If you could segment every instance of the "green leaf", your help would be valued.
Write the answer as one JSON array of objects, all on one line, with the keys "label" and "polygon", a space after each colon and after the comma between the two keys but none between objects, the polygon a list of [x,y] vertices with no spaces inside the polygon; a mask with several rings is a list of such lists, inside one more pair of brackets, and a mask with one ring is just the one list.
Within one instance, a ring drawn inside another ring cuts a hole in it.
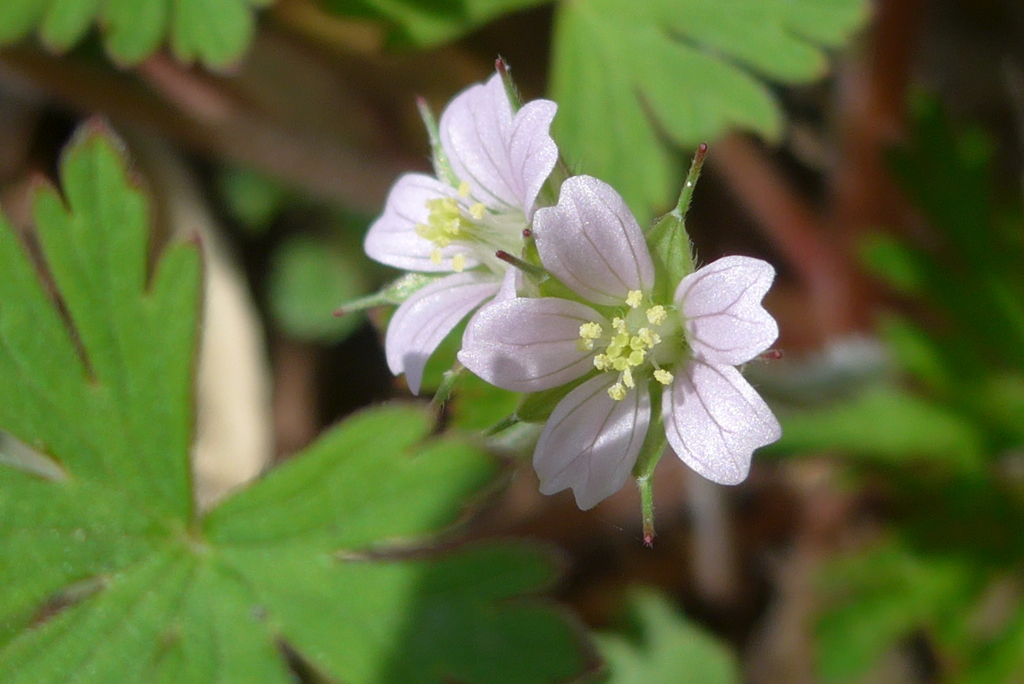
[{"label": "green leaf", "polygon": [[16,42],[35,32],[49,49],[56,52],[68,51],[83,39],[94,23],[103,29],[106,48],[112,59],[127,66],[138,64],[160,48],[168,39],[176,57],[184,63],[200,62],[215,69],[226,69],[237,63],[251,42],[255,27],[254,8],[270,5],[273,0],[10,0],[0,4],[0,45]]},{"label": "green leaf", "polygon": [[924,294],[927,276],[922,254],[900,242],[893,237],[881,234],[874,234],[865,237],[859,248],[862,261],[869,270],[897,292],[906,296],[919,296]]},{"label": "green leaf", "polygon": [[551,0],[326,0],[326,7],[337,14],[354,17],[378,19],[391,25],[394,29],[393,38],[400,43],[409,43],[425,47],[449,41],[504,14],[549,2]]},{"label": "green leaf", "polygon": [[786,453],[837,450],[857,458],[891,464],[904,464],[925,459],[946,464],[956,469],[971,470],[979,468],[984,461],[984,443],[978,428],[964,418],[914,395],[886,387],[875,387],[864,391],[851,400],[832,407],[799,411],[780,415],[784,433],[778,443],[766,449]]},{"label": "green leaf", "polygon": [[962,675],[953,680],[957,684],[1000,684],[1024,680],[1024,611],[1018,604],[1018,609],[1012,617],[1008,626],[993,642],[983,649],[971,667]]},{"label": "green leaf", "polygon": [[500,389],[467,372],[462,375],[450,405],[453,424],[467,431],[482,431],[493,426],[507,416],[514,413],[520,401],[520,394]]},{"label": "green leaf", "polygon": [[940,345],[923,330],[909,320],[895,315],[882,316],[879,326],[883,335],[900,367],[922,383],[929,389],[944,397],[954,396],[956,392],[956,385],[950,363],[945,357]]},{"label": "green leaf", "polygon": [[856,681],[903,639],[909,638],[916,630],[925,629],[935,632],[952,616],[962,615],[976,589],[971,573],[972,568],[956,558],[919,557],[898,543],[890,543],[868,553],[840,560],[826,567],[822,577],[827,606],[818,624],[818,669],[824,681],[837,683]]},{"label": "green leaf", "polygon": [[551,93],[560,106],[555,122],[556,136],[571,167],[610,182],[623,196],[644,225],[655,210],[666,208],[678,183],[677,161],[664,140],[689,149],[704,141],[711,141],[733,127],[752,130],[773,141],[780,136],[783,116],[765,81],[792,83],[809,82],[822,76],[828,64],[821,47],[839,47],[866,20],[868,7],[864,0],[579,0],[560,2],[556,19]]},{"label": "green leaf", "polygon": [[253,171],[231,167],[227,167],[219,170],[216,179],[217,187],[229,213],[250,233],[254,235],[264,234],[270,227],[272,222],[292,199],[291,193],[281,185]]},{"label": "green leaf", "polygon": [[649,590],[634,592],[631,599],[631,608],[642,634],[642,641],[638,643],[619,635],[599,634],[594,636],[600,651],[607,661],[609,674],[605,684],[733,684],[741,681],[736,655],[721,642],[678,614],[663,597]]},{"label": "green leaf", "polygon": [[108,132],[92,123],[75,139],[60,164],[66,202],[53,189],[41,188],[34,202],[42,266],[53,288],[44,288],[35,266],[6,221],[0,223],[0,426],[39,454],[0,458],[0,680],[7,684],[54,682],[149,684],[287,684],[293,681],[282,645],[332,680],[355,684],[458,681],[488,683],[565,681],[592,665],[577,632],[556,608],[528,596],[552,582],[556,570],[550,555],[524,544],[481,546],[442,554],[424,542],[463,515],[467,504],[492,484],[498,465],[475,445],[455,437],[430,438],[434,421],[423,408],[391,405],[364,412],[331,431],[306,451],[201,519],[193,509],[188,463],[193,419],[191,398],[199,293],[199,253],[193,244],[166,247],[150,273],[148,200],[128,178],[126,160]]},{"label": "green leaf", "polygon": [[270,308],[277,322],[290,334],[303,339],[337,341],[345,338],[359,327],[363,321],[362,315],[335,316],[334,312],[340,303],[355,299],[367,293],[367,277],[363,269],[365,258],[360,254],[354,254],[340,246],[331,245],[311,237],[304,236],[289,239],[274,252],[268,288]]},{"label": "green leaf", "polygon": [[1019,240],[1021,218],[1018,210],[1012,231],[1001,224],[992,193],[991,144],[977,129],[955,132],[936,100],[923,97],[913,100],[915,120],[910,144],[891,153],[891,166],[909,196],[915,200],[937,235],[922,245],[889,248],[899,252],[911,266],[921,294],[943,312],[949,323],[947,354],[961,362],[960,374],[966,381],[980,374],[984,366],[1001,370],[1011,363],[1020,372],[1024,371],[1024,275],[1019,267],[1024,255],[1024,244]]},{"label": "green leaf", "polygon": [[548,390],[525,394],[516,412],[518,418],[525,422],[540,423],[545,422],[554,410],[558,403],[570,393],[576,387],[593,377],[593,372],[559,387]]}]

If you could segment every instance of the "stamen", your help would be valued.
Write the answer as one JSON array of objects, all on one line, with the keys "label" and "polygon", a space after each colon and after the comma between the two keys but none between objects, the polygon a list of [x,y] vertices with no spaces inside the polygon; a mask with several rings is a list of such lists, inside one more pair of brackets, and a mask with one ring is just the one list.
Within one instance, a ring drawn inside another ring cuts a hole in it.
[{"label": "stamen", "polygon": [[579,337],[585,340],[592,341],[599,338],[603,332],[601,325],[595,322],[589,322],[581,325],[579,329]]},{"label": "stamen", "polygon": [[657,369],[653,374],[656,381],[657,381],[663,385],[668,385],[672,382],[673,378],[673,374],[667,370],[661,369]]},{"label": "stamen", "polygon": [[461,197],[465,198],[469,197],[471,188],[469,183],[466,181],[462,181],[458,188],[458,192]]},{"label": "stamen", "polygon": [[623,372],[621,381],[626,387],[631,389],[635,387],[634,378],[633,380],[632,372],[630,368],[626,368]]},{"label": "stamen", "polygon": [[626,299],[626,304],[632,308],[638,308],[643,300],[643,293],[639,290],[633,290],[628,292]]},{"label": "stamen", "polygon": [[620,401],[625,398],[627,391],[623,384],[618,382],[608,388],[607,392],[610,398],[615,401]]},{"label": "stamen", "polygon": [[478,220],[483,219],[486,214],[486,208],[484,204],[480,203],[476,203],[470,207],[469,212],[472,217]]},{"label": "stamen", "polygon": [[667,319],[667,312],[664,306],[658,305],[650,308],[646,311],[646,316],[649,323],[653,325],[660,325]]},{"label": "stamen", "polygon": [[431,251],[430,258],[431,262],[436,265],[441,264],[442,260],[442,254],[440,248],[435,248]]},{"label": "stamen", "polygon": [[465,269],[466,259],[465,255],[460,253],[453,256],[452,261],[452,268],[456,273],[460,273]]}]

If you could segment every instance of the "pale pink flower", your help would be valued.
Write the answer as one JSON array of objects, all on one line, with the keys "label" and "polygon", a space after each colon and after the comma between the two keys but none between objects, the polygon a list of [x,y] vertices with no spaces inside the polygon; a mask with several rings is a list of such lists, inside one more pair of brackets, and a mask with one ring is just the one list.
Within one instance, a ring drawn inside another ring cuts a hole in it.
[{"label": "pale pink flower", "polygon": [[426,361],[444,338],[466,315],[497,294],[509,265],[494,256],[499,249],[517,255],[522,247],[522,231],[531,223],[538,194],[557,161],[558,150],[548,131],[557,106],[549,100],[534,100],[514,113],[501,76],[497,73],[485,83],[472,86],[454,98],[442,114],[439,124],[440,145],[454,178],[452,184],[421,173],[403,174],[391,189],[384,212],[370,227],[363,246],[370,258],[399,269],[448,275],[416,292],[398,308],[388,327],[385,343],[386,359],[393,374],[405,373],[411,392],[418,393]]},{"label": "pale pink flower", "polygon": [[777,324],[760,303],[774,279],[774,269],[762,260],[739,256],[725,257],[685,277],[676,288],[672,303],[652,302],[656,272],[640,228],[619,195],[603,181],[580,175],[563,183],[558,206],[538,210],[533,228],[542,265],[588,304],[555,297],[504,299],[479,312],[467,327],[459,360],[470,370],[498,387],[525,392],[548,390],[585,378],[557,404],[542,432],[532,459],[545,495],[572,487],[579,508],[587,510],[622,487],[629,477],[651,422],[651,385],[662,387],[662,411],[668,443],[684,462],[706,478],[724,484],[736,484],[747,477],[753,450],[778,439],[781,428],[768,407],[735,367],[766,351],[777,337]]}]

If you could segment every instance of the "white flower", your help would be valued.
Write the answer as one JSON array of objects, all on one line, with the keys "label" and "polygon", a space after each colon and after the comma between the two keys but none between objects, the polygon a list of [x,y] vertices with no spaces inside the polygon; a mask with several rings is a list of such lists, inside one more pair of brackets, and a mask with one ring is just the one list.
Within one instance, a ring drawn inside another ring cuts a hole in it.
[{"label": "white flower", "polygon": [[550,273],[593,306],[562,298],[508,298],[479,311],[467,328],[459,358],[467,368],[498,387],[525,392],[549,390],[589,376],[558,403],[543,430],[532,459],[545,495],[572,487],[579,508],[587,510],[622,487],[630,475],[652,419],[650,386],[662,387],[662,411],[668,442],[682,460],[704,477],[726,485],[746,479],[753,450],[778,439],[781,428],[767,406],[735,367],[765,351],[777,337],[777,324],[760,304],[774,277],[774,269],[762,260],[737,256],[723,258],[682,279],[670,304],[651,301],[656,273],[642,233],[619,194],[600,180],[580,175],[563,183],[558,206],[538,210],[533,227],[541,262]]},{"label": "white flower", "polygon": [[418,393],[426,361],[443,339],[467,314],[496,295],[509,266],[494,256],[499,249],[518,256],[522,246],[522,231],[531,223],[538,194],[557,161],[558,150],[548,131],[557,106],[548,100],[531,101],[514,113],[501,76],[496,74],[485,83],[472,86],[454,98],[442,114],[439,125],[440,146],[457,181],[454,186],[424,174],[411,173],[399,177],[389,194],[384,212],[370,228],[363,247],[370,258],[403,270],[451,274],[416,292],[398,308],[388,327],[385,343],[386,359],[393,374],[405,373],[411,392]]}]

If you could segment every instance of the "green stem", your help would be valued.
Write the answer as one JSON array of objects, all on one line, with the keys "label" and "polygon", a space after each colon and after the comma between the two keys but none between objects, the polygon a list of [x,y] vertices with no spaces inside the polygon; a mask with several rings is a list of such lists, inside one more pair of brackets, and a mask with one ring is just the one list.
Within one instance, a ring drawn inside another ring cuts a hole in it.
[{"label": "green stem", "polygon": [[633,474],[640,492],[641,500],[643,531],[643,541],[646,546],[651,547],[655,536],[653,497],[653,473],[667,446],[667,442],[657,394],[655,399],[652,403],[652,415],[657,416],[650,426],[636,463],[633,470]]},{"label": "green stem", "polygon": [[460,363],[456,362],[452,368],[444,373],[440,386],[432,399],[431,403],[439,412],[450,397],[457,383],[465,369]]}]

